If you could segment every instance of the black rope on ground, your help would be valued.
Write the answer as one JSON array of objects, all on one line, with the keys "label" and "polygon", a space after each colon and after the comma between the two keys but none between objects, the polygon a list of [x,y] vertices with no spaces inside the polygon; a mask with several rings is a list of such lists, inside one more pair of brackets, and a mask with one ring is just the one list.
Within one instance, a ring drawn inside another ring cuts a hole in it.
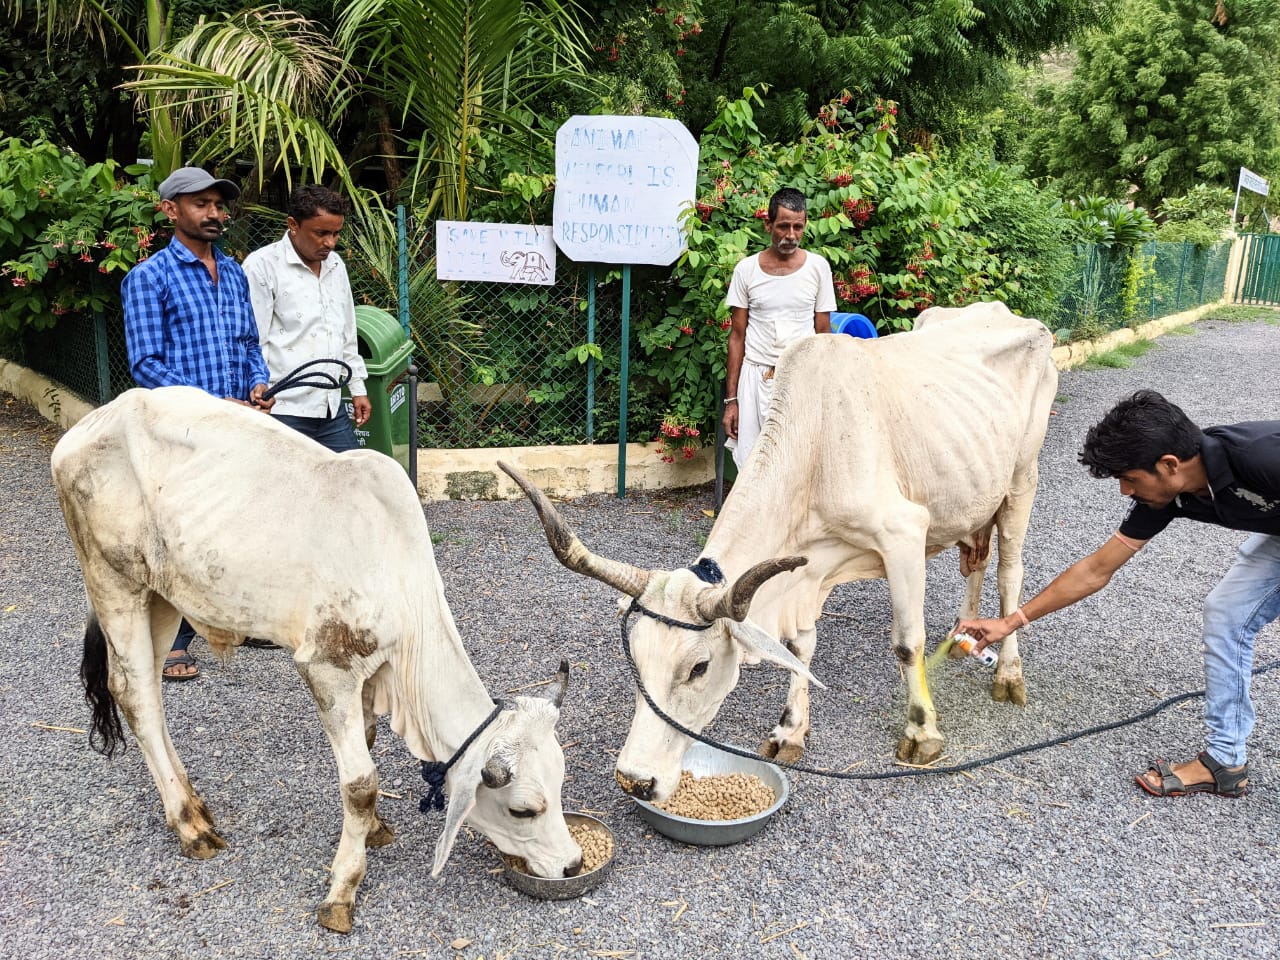
[{"label": "black rope on ground", "polygon": [[[265,401],[285,390],[304,387],[312,387],[324,389],[340,389],[348,384],[352,378],[353,373],[350,365],[341,360],[327,358],[310,360],[300,365],[264,392],[259,400]],[[340,367],[345,372],[337,376],[327,371],[312,370],[304,375],[303,371],[321,365],[332,365]]]},{"label": "black rope on ground", "polygon": [[[954,765],[933,767],[919,767],[875,773],[859,774],[823,769],[774,759],[767,762],[786,769],[835,779],[868,781],[964,772],[1024,754],[1042,750],[1148,719],[1172,706],[1205,695],[1204,689],[1173,696],[1134,716],[1072,732],[1052,739],[1016,748],[993,755]],[[637,612],[669,625],[697,630],[707,629],[710,625],[688,624],[673,620],[643,607],[634,599],[621,623],[623,649],[637,687],[649,707],[664,721],[679,732],[706,745],[730,754],[754,760],[762,759],[758,753],[718,742],[685,727],[658,707],[643,684],[630,647],[629,636],[630,617]],[[1280,659],[1251,671],[1251,676],[1257,676],[1280,667]]]}]

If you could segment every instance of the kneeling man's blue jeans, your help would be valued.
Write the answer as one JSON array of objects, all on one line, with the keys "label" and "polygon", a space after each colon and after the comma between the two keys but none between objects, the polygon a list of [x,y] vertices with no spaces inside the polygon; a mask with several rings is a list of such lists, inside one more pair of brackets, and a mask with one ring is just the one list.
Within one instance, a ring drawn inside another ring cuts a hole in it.
[{"label": "kneeling man's blue jeans", "polygon": [[1246,741],[1254,726],[1255,712],[1249,696],[1255,635],[1262,627],[1280,616],[1280,536],[1253,534],[1243,544],[1233,565],[1205,600],[1203,633],[1206,682],[1205,720],[1208,730],[1208,753],[1221,763],[1231,767],[1246,763]]}]

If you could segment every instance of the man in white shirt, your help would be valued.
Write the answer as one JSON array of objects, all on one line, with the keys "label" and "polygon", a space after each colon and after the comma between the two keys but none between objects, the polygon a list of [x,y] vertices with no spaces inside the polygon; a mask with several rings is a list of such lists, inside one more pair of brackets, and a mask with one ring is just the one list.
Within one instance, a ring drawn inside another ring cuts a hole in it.
[{"label": "man in white shirt", "polygon": [[726,405],[723,420],[727,441],[738,467],[742,468],[765,420],[771,398],[774,369],[782,350],[803,336],[830,332],[830,313],[837,307],[830,265],[822,256],[799,248],[807,221],[806,196],[794,188],[782,188],[770,198],[766,225],[770,238],[770,247],[739,262],[734,270],[727,298],[732,322],[728,344]]},{"label": "man in white shirt", "polygon": [[[349,386],[356,426],[362,426],[372,413],[365,387],[366,367],[358,352],[353,298],[345,265],[334,249],[345,220],[345,203],[338,194],[322,186],[304,186],[291,195],[285,237],[248,255],[244,263],[260,340],[272,385],[308,360],[334,358],[344,360],[353,370]],[[351,421],[342,405],[340,391],[313,386],[282,391],[276,398],[273,416],[338,453],[358,447]]]}]

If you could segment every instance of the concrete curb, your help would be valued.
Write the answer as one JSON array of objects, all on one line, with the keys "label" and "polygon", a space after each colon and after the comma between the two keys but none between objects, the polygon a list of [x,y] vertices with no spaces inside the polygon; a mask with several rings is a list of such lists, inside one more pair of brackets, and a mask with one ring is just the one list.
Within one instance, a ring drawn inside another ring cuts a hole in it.
[{"label": "concrete curb", "polygon": [[[618,447],[611,443],[594,445],[518,447],[470,449],[420,449],[418,460],[418,494],[423,501],[520,499],[522,492],[496,465],[500,459],[513,465],[552,497],[568,499],[594,493],[616,492]],[[705,446],[693,458],[664,464],[652,443],[629,443],[625,453],[627,490],[684,489],[714,480],[714,449]],[[35,406],[46,419],[67,429],[94,408],[59,384],[14,362],[0,359],[0,389]],[[1139,339],[1154,339],[1170,330],[1193,323],[1226,303],[1220,301],[1145,323],[1134,329],[1116,330],[1096,340],[1061,345],[1053,350],[1054,364],[1062,371],[1083,364],[1091,357]]]},{"label": "concrete curb", "polygon": [[28,403],[34,407],[48,420],[67,430],[94,409],[93,405],[81,399],[64,386],[32,370],[9,360],[0,359],[0,390]]},{"label": "concrete curb", "polygon": [[1053,349],[1053,359],[1059,370],[1066,370],[1084,364],[1092,356],[1108,352],[1122,345],[1141,339],[1153,340],[1172,329],[1185,326],[1198,320],[1226,304],[1225,298],[1213,303],[1150,321],[1133,329],[1119,329],[1092,341],[1082,341],[1059,346]]},{"label": "concrete curb", "polygon": [[[507,500],[523,498],[523,492],[496,465],[499,459],[513,466],[551,497],[568,499],[591,493],[616,493],[617,481],[618,446],[615,442],[595,445],[545,446],[467,449],[420,449],[418,459],[418,493],[423,501],[454,500]],[[626,445],[626,489],[630,491],[673,489],[700,485],[715,479],[714,448],[702,447],[692,459],[663,463],[654,444],[630,443]]]}]

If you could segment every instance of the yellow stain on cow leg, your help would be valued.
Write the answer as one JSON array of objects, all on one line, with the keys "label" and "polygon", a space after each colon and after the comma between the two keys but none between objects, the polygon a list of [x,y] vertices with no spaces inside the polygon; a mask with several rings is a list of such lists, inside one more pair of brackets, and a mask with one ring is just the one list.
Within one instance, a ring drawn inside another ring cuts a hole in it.
[{"label": "yellow stain on cow leg", "polygon": [[[914,657],[907,672],[910,703],[912,707],[908,717],[914,722],[924,724],[928,717],[935,715],[935,710],[930,694],[925,671],[925,660],[922,651]],[[923,710],[924,715],[917,718],[914,714],[917,707]]]}]

